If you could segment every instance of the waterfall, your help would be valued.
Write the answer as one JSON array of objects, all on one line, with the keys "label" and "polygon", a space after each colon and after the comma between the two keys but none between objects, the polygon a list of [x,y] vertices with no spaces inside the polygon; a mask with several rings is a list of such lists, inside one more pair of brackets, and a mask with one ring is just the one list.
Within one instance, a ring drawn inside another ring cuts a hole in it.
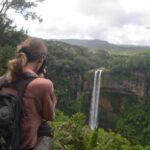
[{"label": "waterfall", "polygon": [[93,90],[92,95],[91,106],[90,110],[89,125],[92,130],[94,130],[96,127],[97,129],[98,123],[98,114],[99,100],[100,92],[101,76],[102,70],[96,70],[95,73],[94,77]]}]

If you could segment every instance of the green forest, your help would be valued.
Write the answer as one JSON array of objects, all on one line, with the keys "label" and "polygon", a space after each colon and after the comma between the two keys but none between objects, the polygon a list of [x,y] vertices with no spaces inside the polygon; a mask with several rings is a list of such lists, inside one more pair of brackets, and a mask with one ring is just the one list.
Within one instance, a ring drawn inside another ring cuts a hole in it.
[{"label": "green forest", "polygon": [[[48,50],[47,78],[49,78],[54,84],[56,95],[58,100],[56,114],[56,119],[50,124],[54,129],[55,132],[54,137],[54,149],[60,150],[150,150],[150,66],[150,50],[137,50],[129,49],[125,50],[107,49],[100,48],[92,49],[88,47],[72,45],[60,41],[50,40],[45,40]],[[28,37],[27,32],[22,29],[18,31],[12,20],[7,15],[4,10],[0,12],[0,75],[6,73],[8,60],[15,57],[16,47],[21,41]],[[95,69],[103,68],[102,78],[99,110],[98,114],[99,126],[96,130],[91,130],[88,125],[92,91],[94,75]],[[29,3],[25,1],[18,3],[14,0],[13,4],[9,6],[13,9],[15,9],[27,19],[37,19],[42,22],[40,17],[33,13],[26,11],[22,14],[22,12],[28,8],[37,6],[33,3]]]}]

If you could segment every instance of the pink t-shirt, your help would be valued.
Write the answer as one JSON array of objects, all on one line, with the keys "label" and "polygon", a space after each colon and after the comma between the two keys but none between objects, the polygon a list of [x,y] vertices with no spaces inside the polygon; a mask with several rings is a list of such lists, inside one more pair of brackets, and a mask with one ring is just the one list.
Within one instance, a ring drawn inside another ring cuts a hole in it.
[{"label": "pink t-shirt", "polygon": [[41,123],[41,120],[44,119],[48,121],[50,121],[53,119],[55,106],[56,102],[56,97],[54,91],[53,83],[49,80],[44,78],[37,78],[35,79],[29,83],[25,91],[23,100],[24,112],[25,113],[23,119],[22,117],[21,126],[21,148],[24,150],[33,149],[35,146],[37,142],[37,132],[39,127]]}]

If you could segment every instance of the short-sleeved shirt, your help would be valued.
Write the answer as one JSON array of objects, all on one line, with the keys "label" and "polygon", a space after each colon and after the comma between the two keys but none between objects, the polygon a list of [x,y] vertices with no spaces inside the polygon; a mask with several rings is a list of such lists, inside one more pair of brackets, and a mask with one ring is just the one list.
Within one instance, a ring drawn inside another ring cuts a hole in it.
[{"label": "short-sleeved shirt", "polygon": [[53,119],[55,104],[56,99],[55,95],[52,81],[49,80],[44,78],[37,78],[35,79],[29,83],[25,91],[23,99],[24,115],[24,116],[21,121],[21,149],[26,150],[30,149],[32,150],[35,146],[37,143],[37,135],[38,129],[41,124],[41,120],[44,119],[48,121],[50,121]]}]

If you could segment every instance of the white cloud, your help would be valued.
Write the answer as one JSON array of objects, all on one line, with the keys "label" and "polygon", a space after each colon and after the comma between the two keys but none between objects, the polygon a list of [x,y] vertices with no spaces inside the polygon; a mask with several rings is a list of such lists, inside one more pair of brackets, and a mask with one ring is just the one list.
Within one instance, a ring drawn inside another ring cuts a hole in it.
[{"label": "white cloud", "polygon": [[146,27],[150,26],[150,18],[149,20],[150,12],[150,0],[47,0],[44,2],[39,4],[39,6],[36,10],[37,12],[44,20],[41,24],[36,21],[24,21],[22,17],[18,15],[11,15],[11,17],[15,19],[15,21],[19,28],[23,27],[28,30],[28,33],[33,36],[36,36],[44,38],[66,38],[97,39],[107,40],[114,43],[121,44],[129,44],[150,45],[150,30],[145,30]]},{"label": "white cloud", "polygon": [[[112,42],[113,43],[123,44],[126,43],[132,44],[139,45],[149,45],[150,43],[150,32],[149,30],[149,34],[147,30],[140,26],[136,25],[128,24],[130,25],[127,25],[123,26],[123,28],[119,30],[118,28],[114,28],[111,30],[107,32],[107,37],[108,41]],[[112,36],[109,36],[110,35]],[[130,40],[130,43],[129,42]]]}]

